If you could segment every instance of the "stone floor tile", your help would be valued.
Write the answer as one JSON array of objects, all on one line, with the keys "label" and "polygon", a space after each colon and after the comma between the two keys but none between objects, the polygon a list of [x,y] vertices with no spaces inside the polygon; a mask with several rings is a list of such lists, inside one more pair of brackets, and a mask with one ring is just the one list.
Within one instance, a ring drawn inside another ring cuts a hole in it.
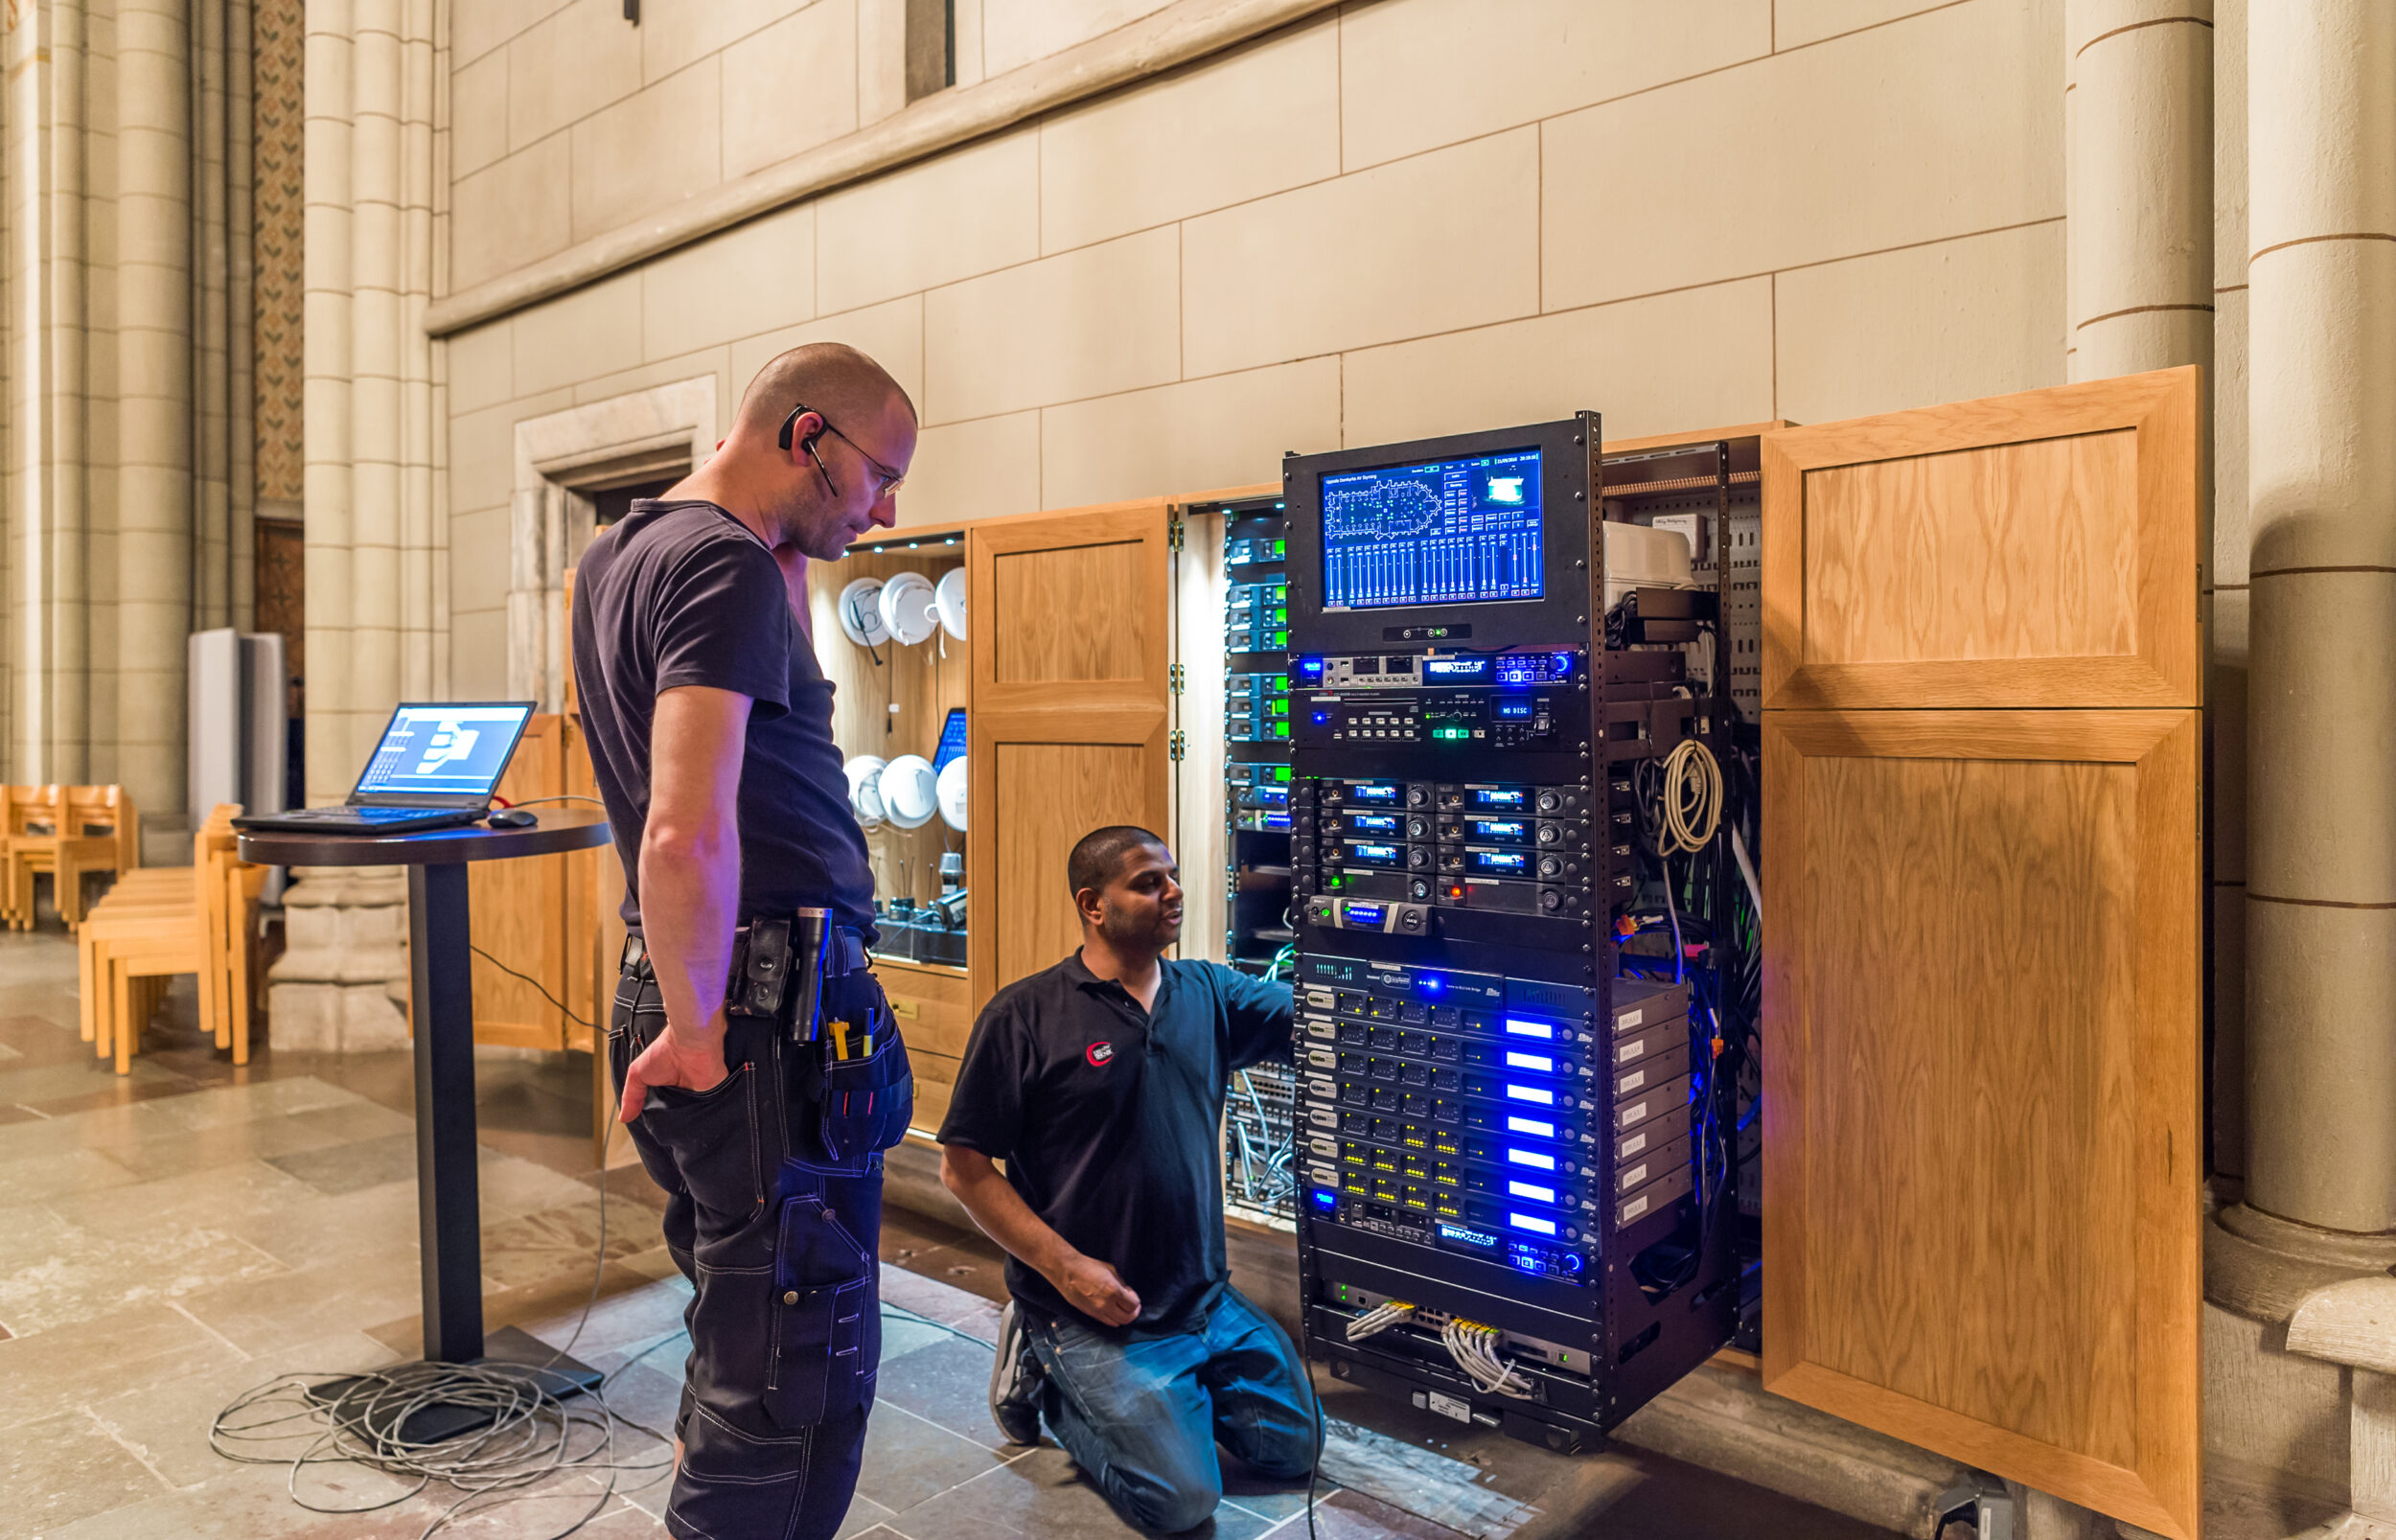
[{"label": "stone floor tile", "polygon": [[56,1117],[114,1108],[141,1102],[184,1096],[205,1088],[181,1076],[146,1080],[119,1079],[111,1073],[104,1080],[95,1082],[92,1090],[26,1105],[27,1109],[44,1116]]},{"label": "stone floor tile", "polygon": [[[283,1374],[332,1375],[381,1368],[398,1361],[398,1355],[355,1330],[290,1345],[242,1361],[215,1363],[195,1371],[104,1396],[94,1393],[84,1410],[173,1487],[196,1485],[223,1474],[228,1462],[210,1447],[210,1425],[233,1400]],[[306,1435],[264,1445],[242,1445],[260,1454],[300,1454],[315,1431],[311,1423]],[[261,1410],[246,1420],[255,1421],[272,1414]]]},{"label": "stone floor tile", "polygon": [[176,1301],[201,1322],[248,1353],[265,1352],[289,1342],[311,1340],[422,1310],[421,1273],[413,1248],[333,1257],[310,1267],[290,1270],[233,1285],[199,1289]]},{"label": "stone floor tile", "polygon": [[[1343,1490],[1328,1498],[1318,1496],[1314,1516],[1314,1535],[1323,1540],[1467,1540],[1458,1532],[1361,1493]],[[1268,1532],[1272,1540],[1308,1540],[1308,1519],[1302,1499],[1294,1513],[1279,1520]],[[1648,1540],[1647,1532],[1635,1529],[1606,1530],[1601,1532]]]},{"label": "stone floor tile", "polygon": [[[221,1473],[201,1485],[117,1507],[45,1533],[42,1540],[419,1540],[439,1508],[419,1497],[373,1512],[315,1513],[295,1504],[288,1491],[288,1467],[226,1464]],[[392,1479],[341,1467],[316,1467],[302,1489],[322,1506],[345,1505],[361,1508],[405,1488]]]},{"label": "stone floor tile", "polygon": [[104,1153],[178,1131],[178,1125],[166,1115],[165,1108],[178,1097],[133,1101],[49,1116],[40,1121],[0,1126],[0,1161],[79,1147],[98,1149]]},{"label": "stone floor tile", "polygon": [[583,1276],[561,1276],[551,1287],[539,1293],[523,1290],[521,1299],[498,1295],[486,1301],[487,1316],[495,1323],[518,1325],[544,1341],[562,1345],[580,1328],[574,1356],[595,1364],[597,1355],[634,1350],[682,1327],[683,1312],[693,1291],[678,1275],[662,1284],[611,1261],[595,1301]]},{"label": "stone floor tile", "polygon": [[897,1540],[896,1532],[887,1527],[894,1516],[891,1510],[869,1498],[860,1495],[853,1498],[850,1507],[833,1540],[859,1540],[863,1535],[873,1534],[884,1540]]},{"label": "stone floor tile", "polygon": [[[272,1234],[305,1205],[319,1197],[314,1190],[264,1161],[246,1161],[195,1170],[144,1183],[108,1200],[54,1199],[48,1206],[96,1233],[121,1235],[146,1232],[167,1215],[181,1223],[217,1229],[240,1235]],[[0,1182],[5,1182],[6,1166],[0,1166]]]},{"label": "stone floor tile", "polygon": [[127,1076],[117,1076],[106,1062],[91,1057],[84,1063],[61,1063],[30,1067],[15,1065],[0,1067],[0,1100],[38,1111],[49,1111],[48,1104],[118,1086],[162,1086],[177,1091],[190,1090],[194,1083],[137,1059]]},{"label": "stone floor tile", "polygon": [[137,1234],[108,1234],[68,1224],[38,1243],[39,1254],[29,1258],[21,1248],[33,1227],[18,1228],[13,1217],[29,1212],[21,1207],[0,1220],[0,1322],[21,1337],[150,1300],[169,1300],[241,1280],[260,1279],[287,1271],[281,1262],[234,1236],[165,1215]]},{"label": "stone floor tile", "polygon": [[46,1154],[0,1161],[0,1207],[57,1199],[68,1207],[81,1207],[83,1195],[128,1184],[137,1180],[131,1172],[98,1151],[78,1147]]},{"label": "stone floor tile", "polygon": [[891,1404],[878,1404],[869,1421],[864,1456],[857,1490],[893,1512],[904,1512],[999,1465],[1001,1460],[989,1449]]},{"label": "stone floor tile", "polygon": [[[412,1119],[373,1104],[358,1104],[241,1123],[217,1125],[197,1132],[168,1124],[150,1138],[105,1146],[107,1157],[147,1179],[248,1159],[267,1159],[395,1135],[412,1137]],[[403,1176],[412,1181],[412,1164]]]},{"label": "stone floor tile", "polygon": [[412,1131],[379,1138],[329,1145],[269,1158],[272,1163],[321,1192],[339,1194],[394,1182],[412,1180],[416,1170],[416,1140]]},{"label": "stone floor tile", "polygon": [[[899,1514],[892,1524],[910,1540],[1118,1540],[1132,1532],[1061,1449],[1043,1445]],[[1210,1528],[1190,1531],[1194,1540],[1255,1540],[1272,1527],[1266,1521],[1240,1508],[1219,1508]]]},{"label": "stone floor tile", "polygon": [[884,1263],[879,1274],[882,1299],[929,1319],[958,1327],[969,1335],[996,1344],[1001,1308],[939,1278],[926,1278],[911,1272]]},{"label": "stone floor tile", "polygon": [[16,1425],[0,1443],[0,1511],[13,1533],[39,1535],[163,1493],[167,1484],[83,1411],[77,1410]]},{"label": "stone floor tile", "polygon": [[226,1228],[294,1269],[312,1268],[345,1255],[416,1250],[419,1239],[419,1203],[413,1180],[387,1184],[336,1195],[324,1195],[269,1164],[265,1167],[290,1183],[294,1192],[283,1195],[271,1210],[228,1222]]},{"label": "stone floor tile", "polygon": [[245,1084],[219,1086],[194,1097],[177,1101],[168,1112],[179,1125],[195,1132],[210,1127],[355,1106],[365,1100],[354,1092],[306,1075],[286,1079],[255,1079]]},{"label": "stone floor tile", "polygon": [[79,1038],[72,1016],[64,1024],[41,1015],[0,1014],[0,1046],[6,1046],[12,1063],[24,1066],[98,1063],[89,1045]]},{"label": "stone floor tile", "polygon": [[884,1368],[878,1383],[878,1401],[895,1405],[995,1452],[1012,1449],[991,1419],[986,1392],[994,1357],[990,1348],[977,1342],[953,1338],[912,1351],[894,1361],[888,1354],[891,1323],[886,1320],[886,1352]]},{"label": "stone floor tile", "polygon": [[[587,1196],[579,1203],[518,1216],[483,1227],[481,1265],[484,1276],[506,1287],[515,1287],[567,1275],[587,1279],[593,1273],[593,1257],[601,1243],[599,1202],[578,1186]],[[611,1212],[605,1239],[605,1255],[620,1257],[655,1244],[642,1216]]]},{"label": "stone floor tile", "polygon": [[202,1369],[244,1362],[244,1354],[173,1304],[146,1303],[121,1312],[94,1315],[32,1335],[0,1343],[0,1384],[7,1388],[0,1399],[0,1429],[80,1407],[92,1396],[99,1373],[113,1391],[131,1391]]}]

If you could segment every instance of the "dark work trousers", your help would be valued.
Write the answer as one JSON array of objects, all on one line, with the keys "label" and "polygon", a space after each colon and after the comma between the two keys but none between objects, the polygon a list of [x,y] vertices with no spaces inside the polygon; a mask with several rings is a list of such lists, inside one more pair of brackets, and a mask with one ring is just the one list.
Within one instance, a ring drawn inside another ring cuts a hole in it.
[{"label": "dark work trousers", "polygon": [[[725,1049],[729,1077],[706,1093],[654,1088],[629,1131],[647,1171],[668,1194],[662,1227],[670,1254],[697,1290],[684,1314],[692,1344],[676,1432],[684,1444],[664,1523],[677,1540],[830,1540],[853,1500],[878,1369],[880,1335],[877,1261],[884,1158],[871,1149],[841,1161],[827,1156],[799,1059],[816,1048],[793,1043],[775,1023],[731,1018]],[[610,1062],[619,1095],[630,1061],[665,1028],[665,1016],[654,976],[644,959],[623,969],[611,1021]],[[843,993],[880,990],[862,969],[840,981]]]}]

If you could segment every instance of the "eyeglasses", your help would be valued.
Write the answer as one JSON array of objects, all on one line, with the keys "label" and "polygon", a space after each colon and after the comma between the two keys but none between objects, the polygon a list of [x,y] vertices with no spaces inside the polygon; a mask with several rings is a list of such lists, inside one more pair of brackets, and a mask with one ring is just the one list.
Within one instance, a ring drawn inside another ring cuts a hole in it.
[{"label": "eyeglasses", "polygon": [[[874,501],[879,502],[897,493],[905,482],[906,472],[886,466],[818,412],[825,430],[848,444],[872,470],[879,479]],[[786,451],[792,448],[795,420],[811,410],[802,402],[795,405],[783,424],[778,436],[778,446]],[[816,460],[819,471],[831,486],[831,479],[819,457],[815,454],[812,438],[804,447],[811,459]]]}]

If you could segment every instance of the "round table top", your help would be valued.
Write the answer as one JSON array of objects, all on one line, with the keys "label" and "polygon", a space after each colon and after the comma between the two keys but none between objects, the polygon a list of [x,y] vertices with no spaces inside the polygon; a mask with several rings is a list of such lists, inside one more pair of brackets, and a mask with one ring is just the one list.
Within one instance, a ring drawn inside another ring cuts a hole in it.
[{"label": "round table top", "polygon": [[577,851],[606,844],[612,836],[603,811],[584,806],[551,804],[530,809],[541,821],[530,828],[495,828],[480,824],[375,837],[346,832],[245,831],[239,834],[238,853],[242,860],[261,865],[311,866],[446,864]]}]

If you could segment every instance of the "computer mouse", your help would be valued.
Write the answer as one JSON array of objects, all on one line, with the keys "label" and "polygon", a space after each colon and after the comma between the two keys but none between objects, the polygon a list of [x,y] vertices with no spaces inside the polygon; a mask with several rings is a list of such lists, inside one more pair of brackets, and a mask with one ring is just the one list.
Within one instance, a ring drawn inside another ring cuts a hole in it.
[{"label": "computer mouse", "polygon": [[538,826],[538,816],[525,809],[510,808],[494,811],[487,816],[487,823],[494,828],[526,828]]}]

